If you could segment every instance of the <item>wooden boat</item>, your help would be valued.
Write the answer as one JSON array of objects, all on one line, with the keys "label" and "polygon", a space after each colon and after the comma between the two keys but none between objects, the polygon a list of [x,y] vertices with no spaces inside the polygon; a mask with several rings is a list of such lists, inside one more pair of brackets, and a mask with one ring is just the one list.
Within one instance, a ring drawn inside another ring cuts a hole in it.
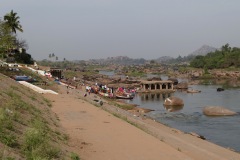
[{"label": "wooden boat", "polygon": [[36,79],[32,79],[34,78],[27,76],[23,75],[25,76],[14,76],[13,79],[15,79],[17,81],[25,81],[31,83],[32,82],[36,82]]},{"label": "wooden boat", "polygon": [[202,91],[198,90],[187,90],[187,93],[200,93]]},{"label": "wooden boat", "polygon": [[116,95],[116,98],[119,99],[133,99],[133,96],[129,95]]}]

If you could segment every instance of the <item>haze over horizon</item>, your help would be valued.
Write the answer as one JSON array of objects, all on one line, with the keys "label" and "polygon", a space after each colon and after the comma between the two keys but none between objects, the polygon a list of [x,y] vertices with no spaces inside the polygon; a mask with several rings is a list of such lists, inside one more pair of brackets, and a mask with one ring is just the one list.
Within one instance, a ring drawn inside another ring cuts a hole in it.
[{"label": "haze over horizon", "polygon": [[2,0],[0,8],[0,16],[2,20],[4,15],[12,10],[20,17],[20,23],[23,27],[24,33],[18,33],[18,37],[27,41],[29,48],[27,51],[36,60],[48,59],[49,54],[54,53],[61,61],[64,57],[69,60],[83,60],[103,58],[119,56],[127,56],[131,58],[136,58],[155,59],[164,56],[176,57],[180,55],[185,56],[200,48],[203,44],[218,48],[227,43],[234,47],[240,47],[240,34],[239,30],[240,26],[240,21],[238,21],[240,13],[240,1],[236,0],[213,0],[209,1],[205,0],[198,1],[186,0],[148,0],[133,0],[129,1],[125,0],[53,0],[49,1],[45,0],[40,1],[28,0],[21,1],[17,0]]}]

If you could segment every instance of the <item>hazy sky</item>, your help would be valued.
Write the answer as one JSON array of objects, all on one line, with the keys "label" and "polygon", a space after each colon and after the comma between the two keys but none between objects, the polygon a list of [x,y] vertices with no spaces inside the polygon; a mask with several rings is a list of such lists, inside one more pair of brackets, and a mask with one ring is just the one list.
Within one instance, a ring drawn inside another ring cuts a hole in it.
[{"label": "hazy sky", "polygon": [[49,54],[54,53],[61,61],[64,57],[69,60],[83,60],[116,56],[127,56],[131,58],[137,58],[154,59],[163,56],[170,56],[174,57],[187,55],[205,44],[218,48],[227,43],[231,46],[240,47],[240,0],[0,0],[0,17],[11,11],[17,12],[25,33],[18,33],[18,37],[27,41],[29,48],[27,52],[31,54],[33,58],[38,60],[47,59]]}]

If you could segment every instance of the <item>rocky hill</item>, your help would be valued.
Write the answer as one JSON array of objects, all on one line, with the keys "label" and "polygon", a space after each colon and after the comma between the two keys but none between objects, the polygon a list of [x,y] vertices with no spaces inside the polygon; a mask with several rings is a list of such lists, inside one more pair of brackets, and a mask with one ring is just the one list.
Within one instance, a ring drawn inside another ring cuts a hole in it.
[{"label": "rocky hill", "polygon": [[214,52],[218,49],[207,45],[203,45],[203,46],[193,52],[189,54],[190,56],[205,55],[208,53],[213,52]]},{"label": "rocky hill", "polygon": [[159,58],[155,60],[155,61],[159,63],[166,62],[167,62],[174,59],[173,57],[167,56],[163,56]]},{"label": "rocky hill", "polygon": [[127,65],[140,65],[145,63],[146,61],[145,59],[141,58],[137,59],[133,59],[126,56],[118,56],[116,57],[109,57],[105,59],[91,59],[87,62],[93,64],[103,64],[108,65],[112,64]]}]

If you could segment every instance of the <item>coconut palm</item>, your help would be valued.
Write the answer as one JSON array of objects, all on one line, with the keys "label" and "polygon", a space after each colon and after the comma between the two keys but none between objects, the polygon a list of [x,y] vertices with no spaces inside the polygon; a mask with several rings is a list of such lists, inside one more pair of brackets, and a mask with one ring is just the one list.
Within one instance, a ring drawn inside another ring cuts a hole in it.
[{"label": "coconut palm", "polygon": [[10,28],[12,32],[16,33],[17,30],[21,32],[23,32],[22,26],[21,26],[19,21],[20,17],[16,15],[18,14],[12,11],[14,10],[11,10],[11,12],[6,14],[4,17],[5,22],[6,20],[6,25]]},{"label": "coconut palm", "polygon": [[[1,18],[0,21],[0,48],[2,51],[3,52],[7,51],[8,52],[9,52],[11,47],[12,49],[15,44],[14,42],[16,42],[16,36],[11,34],[12,33],[9,28],[5,23],[6,22],[1,21]],[[2,57],[3,59],[3,54],[5,53],[2,53]]]},{"label": "coconut palm", "polygon": [[49,58],[51,61],[52,54],[49,54]]}]

